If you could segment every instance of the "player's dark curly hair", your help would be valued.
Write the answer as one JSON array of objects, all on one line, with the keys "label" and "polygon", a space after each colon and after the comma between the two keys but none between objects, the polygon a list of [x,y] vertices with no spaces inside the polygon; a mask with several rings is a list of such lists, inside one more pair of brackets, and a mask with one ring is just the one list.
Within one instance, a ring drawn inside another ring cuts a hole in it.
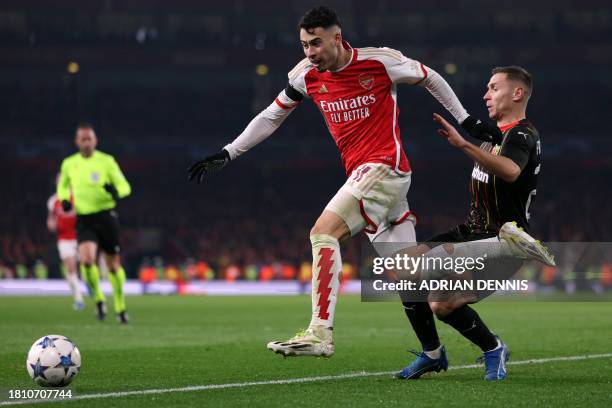
[{"label": "player's dark curly hair", "polygon": [[335,25],[342,27],[336,13],[333,9],[323,6],[316,6],[306,12],[299,22],[299,29],[305,29],[308,33],[312,34],[315,28],[320,27],[326,29]]}]

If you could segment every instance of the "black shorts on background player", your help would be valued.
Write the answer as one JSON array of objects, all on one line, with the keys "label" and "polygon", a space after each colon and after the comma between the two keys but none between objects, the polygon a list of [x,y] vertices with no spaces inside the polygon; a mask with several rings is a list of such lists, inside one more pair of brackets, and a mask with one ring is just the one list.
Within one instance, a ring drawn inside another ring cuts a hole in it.
[{"label": "black shorts on background player", "polygon": [[77,240],[79,244],[88,241],[92,241],[97,243],[102,251],[110,255],[114,255],[120,253],[119,225],[116,210],[108,210],[92,214],[82,215],[77,215],[77,221],[76,225],[77,233]]}]

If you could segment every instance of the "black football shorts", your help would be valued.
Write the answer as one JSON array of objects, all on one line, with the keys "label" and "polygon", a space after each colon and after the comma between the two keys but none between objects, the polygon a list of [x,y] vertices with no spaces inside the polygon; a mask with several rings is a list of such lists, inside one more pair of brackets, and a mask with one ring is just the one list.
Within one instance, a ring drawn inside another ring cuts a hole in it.
[{"label": "black football shorts", "polygon": [[110,255],[118,254],[120,251],[119,227],[118,216],[116,210],[107,210],[96,213],[84,215],[77,215],[77,222],[76,226],[77,232],[77,240],[79,244],[84,242],[91,241],[96,242],[101,250]]}]

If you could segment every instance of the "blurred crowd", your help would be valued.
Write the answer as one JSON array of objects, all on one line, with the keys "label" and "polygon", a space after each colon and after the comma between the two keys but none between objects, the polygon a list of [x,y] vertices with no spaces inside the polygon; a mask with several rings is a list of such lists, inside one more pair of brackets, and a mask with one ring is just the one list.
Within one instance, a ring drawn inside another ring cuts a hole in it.
[{"label": "blurred crowd", "polygon": [[[135,277],[144,266],[159,263],[186,271],[188,263],[206,263],[218,278],[233,264],[244,277],[251,264],[261,271],[264,266],[283,265],[299,274],[302,263],[310,263],[309,229],[344,180],[338,154],[318,111],[309,101],[302,104],[270,139],[200,186],[187,183],[185,169],[192,162],[214,152],[238,135],[254,115],[269,104],[286,83],[287,73],[302,57],[296,25],[306,6],[300,3],[227,1],[220,3],[180,0],[172,2],[83,2],[35,0],[0,4],[0,50],[6,61],[0,81],[0,172],[2,176],[3,209],[0,213],[0,269],[4,276],[39,276],[43,264],[50,276],[61,277],[54,237],[45,229],[46,203],[62,159],[75,151],[72,142],[75,124],[86,119],[94,124],[100,140],[99,149],[115,155],[133,186],[133,195],[119,204],[123,251],[129,276]],[[409,3],[350,0],[333,3],[343,21],[343,33],[353,46],[389,46],[429,65],[445,77],[470,113],[483,118],[487,114],[482,97],[492,66],[522,64],[534,75],[534,92],[527,114],[541,132],[543,161],[537,196],[531,207],[533,235],[544,241],[612,241],[612,193],[610,189],[612,146],[605,108],[612,97],[612,53],[612,21],[608,2],[600,0],[585,2],[530,1],[529,7],[472,0],[469,6],[420,1]],[[415,171],[408,201],[418,217],[417,238],[422,240],[464,220],[469,200],[467,185],[472,163],[437,137],[431,112],[446,113],[423,88],[402,86],[398,89],[401,136]],[[343,245],[343,260],[358,272],[362,238]]]},{"label": "blurred crowd", "polygon": [[[118,209],[122,231],[123,255],[128,266],[128,274],[134,278],[143,264],[153,264],[153,258],[165,265],[186,265],[189,259],[192,263],[204,262],[219,274],[231,264],[243,269],[248,265],[289,265],[297,270],[303,262],[310,262],[309,231],[317,217],[345,178],[337,164],[297,166],[293,163],[263,165],[257,159],[234,163],[223,172],[214,175],[201,185],[186,182],[183,163],[166,164],[157,168],[154,161],[140,168],[127,161],[124,169],[133,186],[134,195],[119,203]],[[612,198],[605,190],[606,181],[612,174],[581,168],[577,178],[561,164],[548,163],[541,175],[541,186],[530,209],[532,216],[532,234],[545,242],[568,242],[611,241]],[[0,215],[0,264],[14,271],[17,265],[24,265],[32,276],[38,261],[50,266],[52,276],[58,276],[58,260],[55,237],[45,229],[46,199],[53,191],[53,172],[23,171],[21,179],[12,179],[5,187],[9,197],[20,197],[5,203],[5,210]],[[421,165],[422,160],[414,159],[414,179],[409,195],[410,208],[418,215],[417,238],[423,240],[464,220],[469,202],[468,183],[471,164],[458,156],[453,160],[445,160],[443,165],[452,170],[452,174],[436,171],[443,164],[431,163]],[[366,239],[364,235],[343,245],[343,260],[357,270],[360,266],[360,258]],[[23,195],[24,186],[30,186],[28,195]],[[591,181],[587,184],[582,183],[585,178]]]}]

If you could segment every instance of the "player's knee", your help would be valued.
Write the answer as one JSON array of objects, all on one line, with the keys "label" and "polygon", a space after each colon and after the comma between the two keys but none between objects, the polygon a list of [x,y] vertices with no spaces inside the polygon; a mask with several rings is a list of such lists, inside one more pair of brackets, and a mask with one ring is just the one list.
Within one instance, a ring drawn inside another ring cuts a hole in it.
[{"label": "player's knee", "polygon": [[325,234],[329,235],[329,228],[326,228],[324,224],[323,226],[321,223],[317,222],[311,229],[310,232],[310,236],[314,235]]},{"label": "player's knee", "polygon": [[455,246],[451,243],[446,243],[442,245],[442,247],[446,252],[447,254],[452,255],[454,254],[455,250]]},{"label": "player's knee", "polygon": [[332,225],[328,222],[327,222],[321,217],[316,221],[314,225],[311,229],[310,232],[310,236],[315,235],[321,235],[321,234],[334,236],[334,230],[333,225]]},{"label": "player's knee", "polygon": [[106,261],[108,269],[109,272],[114,274],[115,273],[119,270],[120,266],[120,260],[114,256],[112,256],[114,257]]},{"label": "player's knee", "polygon": [[449,315],[455,309],[455,305],[450,302],[435,302],[431,301],[429,304],[432,311],[436,316],[439,319],[443,321],[445,317]]},{"label": "player's knee", "polygon": [[79,262],[86,265],[86,266],[90,266],[94,264],[96,260],[95,251],[87,247],[80,247],[79,250]]},{"label": "player's knee", "polygon": [[350,232],[348,228],[343,220],[337,216],[333,215],[333,216],[328,213],[324,213],[316,222],[310,231],[310,236],[315,235],[319,235],[323,234],[332,236],[340,241],[344,240],[350,236]]}]

